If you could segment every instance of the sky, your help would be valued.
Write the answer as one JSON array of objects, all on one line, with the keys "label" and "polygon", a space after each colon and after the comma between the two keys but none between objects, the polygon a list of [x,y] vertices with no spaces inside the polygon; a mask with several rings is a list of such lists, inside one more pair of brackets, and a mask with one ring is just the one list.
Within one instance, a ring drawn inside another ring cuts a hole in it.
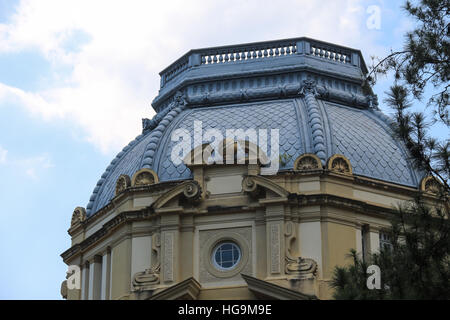
[{"label": "sky", "polygon": [[[21,0],[0,0],[0,180],[0,299],[60,299],[60,284],[65,278],[66,266],[59,255],[71,246],[67,232],[74,207],[87,205],[91,193],[97,181],[115,155],[141,132],[141,119],[153,117],[151,102],[158,92],[160,71],[190,49],[304,36],[360,49],[368,66],[371,56],[384,56],[392,49],[401,48],[404,33],[415,25],[401,8],[403,1],[333,1],[285,1],[243,0],[211,1],[183,1]],[[392,79],[380,79],[374,90],[381,101]],[[437,128],[432,132],[442,136],[445,129]],[[374,22],[373,15],[378,9],[380,19]],[[381,103],[381,110],[390,113]]]}]

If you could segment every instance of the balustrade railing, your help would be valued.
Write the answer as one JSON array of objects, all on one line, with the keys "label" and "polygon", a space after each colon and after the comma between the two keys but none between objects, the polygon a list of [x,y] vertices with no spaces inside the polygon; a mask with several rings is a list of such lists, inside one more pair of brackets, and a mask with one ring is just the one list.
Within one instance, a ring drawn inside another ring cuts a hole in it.
[{"label": "balustrade railing", "polygon": [[243,63],[264,59],[277,58],[281,58],[298,54],[308,55],[334,62],[352,65],[361,69],[360,56],[359,51],[324,42],[306,38],[297,38],[295,39],[290,39],[255,43],[191,50],[161,72],[161,88],[163,86],[191,67],[199,67],[218,64]]}]

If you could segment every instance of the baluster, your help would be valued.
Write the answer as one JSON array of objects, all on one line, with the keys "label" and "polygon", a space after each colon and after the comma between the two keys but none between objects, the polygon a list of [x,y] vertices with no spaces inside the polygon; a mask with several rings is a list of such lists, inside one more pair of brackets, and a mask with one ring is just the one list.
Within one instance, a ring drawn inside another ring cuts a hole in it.
[{"label": "baluster", "polygon": [[206,62],[205,56],[203,54],[201,57],[201,64],[205,64]]},{"label": "baluster", "polygon": [[297,51],[297,48],[295,43],[293,44],[292,45],[292,52],[294,55]]},{"label": "baluster", "polygon": [[270,57],[273,56],[273,50],[271,47],[269,50],[269,55]]},{"label": "baluster", "polygon": [[257,57],[260,58],[262,57],[262,50],[260,49],[258,49],[257,53]]},{"label": "baluster", "polygon": [[276,47],[275,52],[275,56],[279,56],[280,52],[278,48],[279,47]]},{"label": "baluster", "polygon": [[210,63],[211,65],[212,59],[211,54],[210,56],[208,53],[208,61],[207,59],[209,65]]},{"label": "baluster", "polygon": [[270,53],[267,52],[267,49],[264,49],[262,50],[263,54],[262,58],[263,56],[263,58],[268,57],[266,56]]},{"label": "baluster", "polygon": [[213,62],[216,63],[217,63],[218,60],[217,55],[218,54],[214,54],[213,57]]}]

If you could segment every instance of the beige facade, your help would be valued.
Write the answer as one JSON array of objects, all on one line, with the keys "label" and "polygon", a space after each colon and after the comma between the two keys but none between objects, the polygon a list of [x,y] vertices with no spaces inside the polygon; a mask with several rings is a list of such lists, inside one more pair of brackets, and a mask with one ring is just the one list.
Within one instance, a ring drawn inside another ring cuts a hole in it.
[{"label": "beige facade", "polygon": [[[302,37],[298,38],[191,50],[161,72],[161,88],[151,105],[157,113],[153,119],[143,119],[143,133],[128,144],[113,160],[99,180],[85,209],[76,207],[69,231],[73,245],[61,255],[65,263],[79,269],[80,287],[71,289],[72,273],[62,287],[63,296],[71,299],[329,299],[333,296],[330,284],[334,268],[352,262],[345,258],[352,248],[362,255],[380,250],[380,233],[390,228],[389,218],[396,205],[412,199],[420,192],[434,202],[437,182],[412,167],[405,147],[396,140],[388,119],[378,108],[377,99],[370,90],[362,86],[368,71],[359,50]],[[216,151],[233,160],[241,149],[246,157],[242,163],[222,164],[220,160],[208,165],[201,155],[211,149],[211,136],[223,145]],[[189,143],[182,163],[176,164],[172,159],[179,136],[173,134],[179,129]],[[236,133],[230,140],[226,132],[232,129]],[[279,164],[274,172],[268,170],[269,165]],[[249,138],[257,133],[259,143]],[[264,149],[270,139],[271,147]]]},{"label": "beige facade", "polygon": [[[349,172],[339,172],[330,167],[310,170],[295,170],[272,176],[258,176],[259,166],[250,164],[237,165],[198,165],[191,168],[194,174],[194,180],[175,183],[156,183],[139,186],[130,185],[116,195],[109,205],[89,219],[85,219],[81,208],[76,209],[69,232],[72,237],[72,247],[61,255],[67,265],[75,264],[81,267],[81,290],[68,290],[67,299],[249,299],[262,298],[285,299],[330,299],[332,293],[329,283],[335,266],[347,264],[346,255],[352,247],[362,253],[363,239],[367,250],[373,252],[379,249],[379,231],[389,228],[388,216],[393,212],[393,205],[411,199],[418,190],[355,176]],[[241,256],[236,267],[226,272],[213,265],[212,252],[217,244],[228,239],[240,246]],[[368,235],[362,235],[362,227],[369,229]],[[345,157],[339,156],[342,160],[351,165]]]}]

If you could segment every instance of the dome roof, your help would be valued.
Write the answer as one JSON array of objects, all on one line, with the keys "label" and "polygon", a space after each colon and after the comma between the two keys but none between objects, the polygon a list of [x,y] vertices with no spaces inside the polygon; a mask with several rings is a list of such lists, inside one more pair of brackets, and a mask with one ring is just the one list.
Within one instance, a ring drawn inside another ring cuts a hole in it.
[{"label": "dome roof", "polygon": [[[279,153],[288,157],[280,165],[279,170],[292,170],[294,159],[305,153],[315,153],[323,163],[334,154],[341,154],[348,158],[353,168],[353,174],[417,188],[419,181],[419,175],[408,162],[407,154],[402,144],[394,139],[389,124],[389,119],[378,110],[371,95],[364,95],[359,87],[365,68],[359,51],[332,45],[305,38],[277,41],[235,46],[193,50],[186,55],[187,67],[178,60],[162,72],[161,91],[152,106],[159,112],[152,120],[144,119],[143,133],[125,147],[110,164],[96,185],[87,207],[87,216],[91,215],[106,205],[115,196],[115,184],[120,175],[125,174],[131,177],[134,173],[142,168],[150,168],[156,172],[161,182],[187,179],[191,178],[191,172],[184,164],[174,165],[170,156],[175,143],[171,139],[172,132],[179,128],[187,129],[193,139],[194,131],[194,121],[201,121],[203,130],[218,129],[225,138],[226,129],[279,129]],[[224,56],[231,57],[228,51],[238,52],[237,48],[245,53],[245,59],[225,63]],[[284,50],[284,54],[269,55],[263,60],[266,48]],[[319,55],[313,52],[321,52],[320,46],[328,50],[329,54]],[[338,55],[344,54],[354,60],[344,61]],[[262,52],[259,60],[257,52]],[[335,59],[330,59],[334,51]],[[292,51],[288,55],[287,48]]]}]

